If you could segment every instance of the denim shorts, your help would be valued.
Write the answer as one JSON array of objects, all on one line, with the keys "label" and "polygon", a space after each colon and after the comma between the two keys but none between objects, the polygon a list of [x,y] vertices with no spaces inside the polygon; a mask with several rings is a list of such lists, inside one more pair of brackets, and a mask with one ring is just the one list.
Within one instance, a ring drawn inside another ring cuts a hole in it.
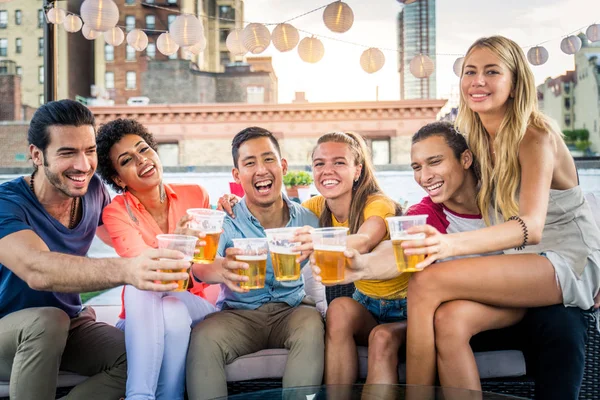
[{"label": "denim shorts", "polygon": [[355,291],[352,298],[366,308],[380,324],[383,323],[399,322],[407,320],[407,299],[404,298],[392,300],[382,299],[374,299],[356,290]]}]

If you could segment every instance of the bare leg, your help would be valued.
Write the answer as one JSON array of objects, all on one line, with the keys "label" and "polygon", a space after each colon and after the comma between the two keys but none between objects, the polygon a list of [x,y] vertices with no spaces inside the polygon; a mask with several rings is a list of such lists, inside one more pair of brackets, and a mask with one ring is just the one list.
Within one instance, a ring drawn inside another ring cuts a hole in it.
[{"label": "bare leg", "polygon": [[407,384],[434,385],[437,359],[435,347],[434,324],[434,315],[437,309],[442,303],[453,300],[468,300],[503,307],[513,307],[524,308],[558,304],[562,302],[562,293],[556,282],[554,269],[547,258],[534,254],[506,255],[468,258],[439,263],[412,275],[408,291],[408,312],[407,347]]},{"label": "bare leg", "polygon": [[502,308],[465,300],[455,300],[442,304],[435,313],[435,331],[437,355],[437,365],[441,386],[462,388],[481,391],[480,379],[474,355],[469,343],[470,339],[476,334],[483,331],[502,328],[516,324],[523,318],[526,309],[514,308]]},{"label": "bare leg", "polygon": [[367,344],[369,335],[372,329],[378,324],[366,308],[351,298],[341,297],[334,300],[328,308],[326,319],[325,364],[325,383],[329,385],[336,384],[352,384],[356,381],[358,373],[357,342],[361,344]]},{"label": "bare leg", "polygon": [[405,341],[407,324],[404,320],[403,322],[388,323],[379,325],[374,328],[369,335],[368,355],[368,372],[366,384],[398,384],[398,354],[400,347]]}]

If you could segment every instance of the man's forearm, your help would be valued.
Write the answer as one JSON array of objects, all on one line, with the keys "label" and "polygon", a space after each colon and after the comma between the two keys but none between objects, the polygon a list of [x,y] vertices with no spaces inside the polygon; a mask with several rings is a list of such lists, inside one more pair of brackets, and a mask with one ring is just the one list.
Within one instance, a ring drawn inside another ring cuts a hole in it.
[{"label": "man's forearm", "polygon": [[363,255],[365,268],[363,270],[361,279],[371,279],[386,280],[398,277],[400,274],[396,266],[395,256],[393,251],[392,242],[389,240],[383,242],[374,249],[370,253]]},{"label": "man's forearm", "polygon": [[69,255],[46,251],[35,251],[28,259],[28,275],[26,280],[30,287],[36,290],[75,293],[102,290],[128,283],[126,265],[131,259],[111,258],[92,258]]}]

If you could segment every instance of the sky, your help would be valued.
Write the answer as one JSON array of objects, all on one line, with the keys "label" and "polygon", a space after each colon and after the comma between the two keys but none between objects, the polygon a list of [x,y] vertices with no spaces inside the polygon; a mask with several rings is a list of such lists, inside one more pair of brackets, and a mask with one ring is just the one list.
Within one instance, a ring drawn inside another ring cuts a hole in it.
[{"label": "sky", "polygon": [[[274,68],[279,81],[279,103],[290,103],[296,91],[304,91],[309,102],[371,101],[378,100],[400,100],[398,65],[397,15],[403,6],[396,0],[343,0],[354,10],[354,24],[350,30],[341,34],[331,32],[325,26],[322,19],[323,9],[289,22],[300,30],[328,37],[320,38],[325,48],[325,54],[322,60],[315,64],[304,63],[298,56],[297,49],[281,54],[271,45],[262,55],[272,56]],[[573,56],[566,55],[560,49],[560,41],[568,34],[586,30],[589,25],[600,22],[600,0],[437,0],[436,9],[437,47],[437,97],[448,99],[458,96],[458,78],[452,70],[453,63],[479,37],[500,34],[513,39],[526,50],[530,47],[543,43],[549,53],[549,61],[541,66],[532,66],[537,85],[543,83],[546,78],[558,76],[574,68]],[[246,22],[278,23],[328,4],[328,0],[244,0]],[[378,73],[368,74],[361,69],[359,62],[361,53],[368,47],[381,48],[387,60],[384,66]],[[351,45],[328,38],[332,38],[355,43]],[[301,32],[300,39],[309,35]]]}]

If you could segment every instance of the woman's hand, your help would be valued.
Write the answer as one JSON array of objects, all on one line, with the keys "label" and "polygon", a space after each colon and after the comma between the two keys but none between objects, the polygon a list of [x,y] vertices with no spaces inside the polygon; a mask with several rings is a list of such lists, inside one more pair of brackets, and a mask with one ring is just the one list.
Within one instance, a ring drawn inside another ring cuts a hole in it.
[{"label": "woman's hand", "polygon": [[291,250],[295,252],[301,252],[297,259],[300,263],[309,258],[313,251],[313,244],[311,234],[314,228],[310,226],[304,226],[295,231],[295,235],[292,242],[297,242],[301,244]]},{"label": "woman's hand", "polygon": [[453,256],[452,249],[453,247],[451,243],[452,239],[452,235],[446,234],[442,234],[435,228],[429,225],[422,225],[409,228],[406,233],[411,235],[426,234],[424,239],[408,240],[402,241],[402,247],[406,256],[413,255],[424,255],[426,259],[416,265],[416,269],[423,269],[438,260]]},{"label": "woman's hand", "polygon": [[[343,252],[346,259],[344,275],[343,281],[333,284],[323,284],[326,286],[331,286],[351,283],[363,279],[363,276],[368,266],[364,255],[361,255],[356,249],[348,248]],[[318,282],[322,282],[321,273],[321,269],[316,264],[314,253],[312,253],[310,257],[310,264],[314,280]]]},{"label": "woman's hand", "polygon": [[198,238],[196,245],[196,252],[199,252],[198,247],[202,247],[206,245],[206,243],[203,239],[206,237],[205,233],[200,231],[194,230],[189,228],[189,222],[191,221],[192,217],[186,214],[177,222],[176,227],[173,234],[183,235],[194,236]]},{"label": "woman's hand", "polygon": [[594,301],[594,309],[599,309],[600,307],[600,292],[595,296]]},{"label": "woman's hand", "polygon": [[235,218],[233,211],[233,206],[239,202],[241,198],[236,195],[232,194],[225,194],[218,199],[217,209],[226,212],[231,218]]}]

